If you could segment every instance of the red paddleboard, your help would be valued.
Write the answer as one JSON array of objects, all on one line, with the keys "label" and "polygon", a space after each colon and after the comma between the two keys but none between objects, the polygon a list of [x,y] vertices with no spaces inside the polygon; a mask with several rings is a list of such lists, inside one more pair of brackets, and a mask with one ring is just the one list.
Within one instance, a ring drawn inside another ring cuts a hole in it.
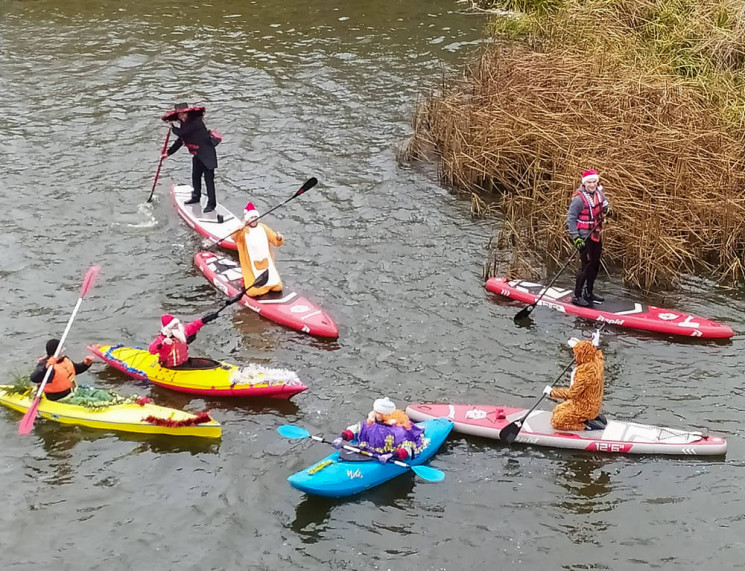
[{"label": "red paddleboard", "polygon": [[[240,303],[270,320],[314,336],[332,338],[339,338],[338,329],[332,318],[318,306],[297,292],[285,290],[281,292],[272,292],[257,298],[252,298],[245,295],[241,298]],[[237,295],[243,287],[243,280],[240,265],[235,261],[208,251],[196,253],[194,260],[195,264],[215,287],[230,297]]]},{"label": "red paddleboard", "polygon": [[187,205],[184,203],[191,198],[193,187],[189,185],[172,185],[170,194],[178,213],[187,225],[206,238],[216,243],[221,240],[220,246],[229,249],[236,250],[237,246],[229,235],[243,226],[242,221],[221,204],[217,203],[215,210],[205,215],[202,211],[206,205],[207,199],[203,193],[200,204]]},{"label": "red paddleboard", "polygon": [[[573,314],[585,318],[620,326],[676,335],[707,338],[731,338],[734,334],[732,329],[722,324],[689,314],[630,301],[622,300],[608,299],[591,307],[581,307],[571,303],[573,290],[551,287],[538,302],[538,306],[545,306],[563,313]],[[529,304],[534,303],[545,289],[543,285],[521,280],[509,281],[505,278],[493,277],[486,281],[486,290]]]},{"label": "red paddleboard", "polygon": [[[577,431],[557,431],[550,425],[551,411],[533,410],[514,441],[526,444],[600,452],[633,454],[696,455],[725,455],[727,446],[726,440],[721,437],[706,435],[700,432],[660,427],[609,419],[605,429]],[[445,417],[454,422],[454,431],[498,440],[500,431],[510,423],[523,418],[528,411],[524,409],[486,405],[440,404],[411,404],[405,411],[411,419],[418,422],[434,418]]]}]

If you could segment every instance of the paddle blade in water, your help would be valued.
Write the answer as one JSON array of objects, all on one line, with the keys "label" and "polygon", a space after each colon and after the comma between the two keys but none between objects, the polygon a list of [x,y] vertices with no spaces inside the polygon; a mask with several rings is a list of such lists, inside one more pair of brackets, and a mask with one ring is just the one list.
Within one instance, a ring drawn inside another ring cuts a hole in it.
[{"label": "paddle blade in water", "polygon": [[294,439],[306,438],[310,437],[310,433],[304,428],[292,425],[282,425],[276,429],[281,435],[287,438]]},{"label": "paddle blade in water", "polygon": [[499,436],[499,440],[511,444],[515,440],[519,433],[521,429],[521,424],[518,424],[518,420],[509,424],[500,431]]},{"label": "paddle blade in water", "polygon": [[514,321],[521,321],[529,317],[532,311],[535,307],[535,305],[529,305],[524,308],[514,316]]},{"label": "paddle blade in water", "polygon": [[428,481],[439,482],[445,479],[445,475],[442,471],[428,466],[417,465],[415,466],[411,466],[412,471],[420,477]]},{"label": "paddle blade in water", "polygon": [[26,435],[30,433],[33,428],[39,405],[40,400],[37,396],[31,406],[26,412],[19,425],[18,433],[22,435]]}]

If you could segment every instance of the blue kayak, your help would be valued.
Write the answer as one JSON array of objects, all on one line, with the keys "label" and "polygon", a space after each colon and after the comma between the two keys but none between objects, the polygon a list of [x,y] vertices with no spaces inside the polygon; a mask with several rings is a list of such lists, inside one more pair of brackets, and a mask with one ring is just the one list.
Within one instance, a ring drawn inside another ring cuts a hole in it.
[{"label": "blue kayak", "polygon": [[[390,463],[383,464],[375,459],[364,461],[348,461],[339,459],[340,451],[336,451],[314,465],[288,477],[289,483],[295,488],[309,494],[337,498],[355,494],[374,487],[400,475],[412,471],[407,468]],[[407,464],[414,466],[424,463],[435,454],[453,428],[453,422],[446,418],[435,418],[417,424],[425,429],[424,435],[429,441],[421,453]]]}]

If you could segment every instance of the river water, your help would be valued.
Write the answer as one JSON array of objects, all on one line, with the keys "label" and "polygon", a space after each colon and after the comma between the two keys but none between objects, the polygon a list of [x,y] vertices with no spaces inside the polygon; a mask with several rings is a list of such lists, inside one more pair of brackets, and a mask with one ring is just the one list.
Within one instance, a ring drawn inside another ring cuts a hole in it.
[{"label": "river water", "polygon": [[[98,262],[103,268],[72,329],[67,352],[81,360],[87,342],[146,344],[156,334],[164,311],[193,318],[217,306],[222,299],[195,269],[191,258],[203,244],[179,219],[166,197],[169,184],[189,181],[189,157],[183,150],[164,163],[155,203],[145,206],[165,131],[158,117],[180,100],[207,105],[207,125],[224,132],[216,183],[220,200],[237,211],[250,199],[263,211],[286,199],[311,175],[320,185],[275,213],[267,222],[288,239],[277,255],[282,276],[329,311],[341,328],[338,343],[313,339],[264,321],[248,310],[233,309],[201,333],[191,352],[242,364],[251,360],[297,370],[310,389],[289,402],[207,401],[146,386],[97,364],[80,380],[197,412],[208,407],[223,424],[223,439],[213,443],[99,433],[40,421],[29,437],[16,434],[19,413],[0,411],[0,467],[6,504],[0,512],[0,542],[5,569],[453,569],[519,566],[523,569],[692,569],[704,564],[729,569],[743,566],[743,445],[742,336],[726,342],[687,341],[614,328],[605,330],[607,414],[652,424],[708,428],[729,438],[727,459],[604,456],[498,443],[453,435],[431,463],[447,475],[439,485],[408,476],[343,502],[307,497],[288,486],[286,477],[330,452],[323,444],[281,439],[275,428],[292,422],[331,436],[369,412],[373,398],[388,394],[401,406],[414,401],[479,402],[529,407],[571,357],[566,338],[591,332],[591,324],[544,309],[535,310],[531,326],[518,328],[511,319],[521,306],[485,293],[481,273],[492,223],[469,218],[469,204],[439,187],[434,167],[397,165],[395,152],[408,135],[416,98],[465,64],[479,44],[485,19],[448,0],[283,2],[226,0],[200,6],[169,1],[4,0],[0,8],[0,108],[6,231],[2,236],[4,378],[31,368],[49,336],[61,336],[88,266]],[[649,301],[720,320],[741,331],[744,306],[740,292],[714,291],[706,282],[694,281]],[[602,275],[598,291],[630,295],[617,281]]]}]

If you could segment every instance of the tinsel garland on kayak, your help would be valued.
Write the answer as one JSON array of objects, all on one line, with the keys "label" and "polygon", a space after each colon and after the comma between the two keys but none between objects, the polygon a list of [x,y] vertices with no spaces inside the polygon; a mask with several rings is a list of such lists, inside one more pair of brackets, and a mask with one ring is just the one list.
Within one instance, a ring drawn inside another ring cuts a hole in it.
[{"label": "tinsel garland on kayak", "polygon": [[197,415],[190,418],[178,421],[168,418],[162,418],[150,415],[142,419],[146,422],[160,426],[163,426],[171,428],[188,426],[192,426],[212,421],[212,419],[208,412],[205,411],[197,414]]},{"label": "tinsel garland on kayak", "polygon": [[[152,401],[147,397],[139,397],[135,395],[124,397],[110,391],[83,385],[79,385],[74,393],[60,401],[66,404],[81,406],[90,410],[102,410],[114,405],[130,403],[134,403],[142,406]],[[32,397],[38,387],[32,384],[28,376],[13,375],[14,384],[6,390],[6,394],[10,395],[14,394],[23,395],[27,393]]]}]

